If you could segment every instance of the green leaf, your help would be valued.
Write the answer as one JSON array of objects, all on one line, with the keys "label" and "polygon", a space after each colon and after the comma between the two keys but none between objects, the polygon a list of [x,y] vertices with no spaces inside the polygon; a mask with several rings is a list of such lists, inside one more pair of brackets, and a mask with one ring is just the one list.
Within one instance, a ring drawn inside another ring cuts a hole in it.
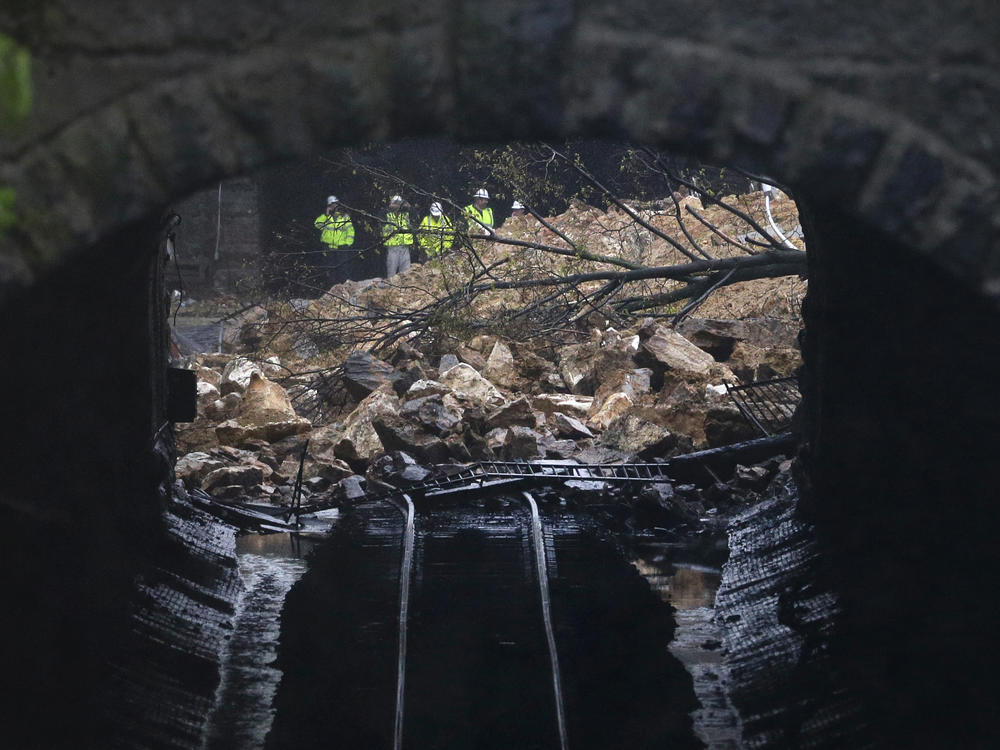
[{"label": "green leaf", "polygon": [[15,223],[16,217],[14,206],[16,198],[16,194],[14,189],[9,187],[0,187],[0,235],[8,229]]},{"label": "green leaf", "polygon": [[30,112],[32,103],[31,66],[30,53],[7,36],[0,34],[0,125],[12,125],[26,118]]}]

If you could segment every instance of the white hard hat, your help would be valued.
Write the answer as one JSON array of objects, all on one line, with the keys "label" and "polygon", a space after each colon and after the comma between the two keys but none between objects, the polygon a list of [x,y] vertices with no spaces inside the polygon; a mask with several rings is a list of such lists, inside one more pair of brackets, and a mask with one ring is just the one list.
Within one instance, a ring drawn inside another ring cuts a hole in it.
[{"label": "white hard hat", "polygon": [[489,199],[489,194],[486,189],[480,188],[475,192],[474,197],[477,198],[484,198]]},{"label": "white hard hat", "polygon": [[512,205],[511,208],[513,210],[522,209],[526,208],[519,201],[515,200]]},{"label": "white hard hat", "polygon": [[334,195],[330,195],[327,199],[327,205],[333,204],[339,202],[338,198]]},{"label": "white hard hat", "polygon": [[402,197],[399,195],[393,195],[390,200],[390,203],[402,202]]},{"label": "white hard hat", "polygon": [[430,214],[434,216],[438,216],[442,215],[442,208],[440,202],[435,202],[430,205]]}]

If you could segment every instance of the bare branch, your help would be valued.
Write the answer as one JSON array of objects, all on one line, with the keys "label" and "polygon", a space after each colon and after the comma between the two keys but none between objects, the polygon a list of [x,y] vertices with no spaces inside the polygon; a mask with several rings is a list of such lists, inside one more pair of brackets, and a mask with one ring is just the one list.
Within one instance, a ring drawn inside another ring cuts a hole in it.
[{"label": "bare branch", "polygon": [[574,169],[590,183],[604,194],[607,199],[644,228],[666,242],[680,253],[692,260],[696,260],[696,256],[685,248],[673,238],[647,222],[633,209],[622,201],[600,182],[588,171],[564,154],[546,144],[547,148],[551,149],[552,153]]}]

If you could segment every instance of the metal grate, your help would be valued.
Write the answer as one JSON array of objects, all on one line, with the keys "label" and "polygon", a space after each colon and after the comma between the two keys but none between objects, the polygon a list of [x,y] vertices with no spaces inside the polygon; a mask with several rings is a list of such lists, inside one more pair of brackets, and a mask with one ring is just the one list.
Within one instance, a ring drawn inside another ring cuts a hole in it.
[{"label": "metal grate", "polygon": [[797,379],[793,376],[764,381],[760,381],[738,386],[726,386],[729,394],[736,405],[748,420],[765,435],[774,435],[790,430],[792,416],[802,397],[798,387]]}]

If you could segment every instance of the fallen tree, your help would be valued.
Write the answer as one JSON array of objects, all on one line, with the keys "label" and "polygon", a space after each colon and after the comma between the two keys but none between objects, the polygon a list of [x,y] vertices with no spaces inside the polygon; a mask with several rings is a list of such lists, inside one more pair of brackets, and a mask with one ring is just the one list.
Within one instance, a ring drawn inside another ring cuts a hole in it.
[{"label": "fallen tree", "polygon": [[[519,341],[542,337],[558,342],[572,341],[596,314],[604,323],[626,328],[636,318],[659,317],[676,324],[722,288],[752,280],[788,276],[805,277],[806,250],[766,230],[762,195],[743,177],[744,193],[727,194],[697,166],[677,167],[668,157],[649,150],[620,149],[621,173],[644,180],[647,194],[628,200],[570,150],[541,143],[477,153],[480,170],[486,165],[495,196],[521,201],[529,215],[509,218],[493,231],[466,231],[459,198],[394,176],[390,171],[343,155],[339,167],[364,172],[386,192],[402,192],[419,208],[440,201],[458,230],[451,251],[382,283],[341,283],[317,292],[315,300],[293,306],[283,299],[273,300],[260,338],[262,350],[297,351],[315,373],[334,367],[354,348],[384,353],[403,341],[442,350],[479,333],[499,334]],[[377,236],[382,219],[372,211],[348,206],[356,221],[367,222]],[[789,224],[796,219],[793,201],[782,201],[779,219]],[[556,216],[546,216],[540,207],[564,201],[570,208]],[[299,260],[303,279],[311,261],[305,252]],[[379,252],[374,246],[358,251]]]}]

